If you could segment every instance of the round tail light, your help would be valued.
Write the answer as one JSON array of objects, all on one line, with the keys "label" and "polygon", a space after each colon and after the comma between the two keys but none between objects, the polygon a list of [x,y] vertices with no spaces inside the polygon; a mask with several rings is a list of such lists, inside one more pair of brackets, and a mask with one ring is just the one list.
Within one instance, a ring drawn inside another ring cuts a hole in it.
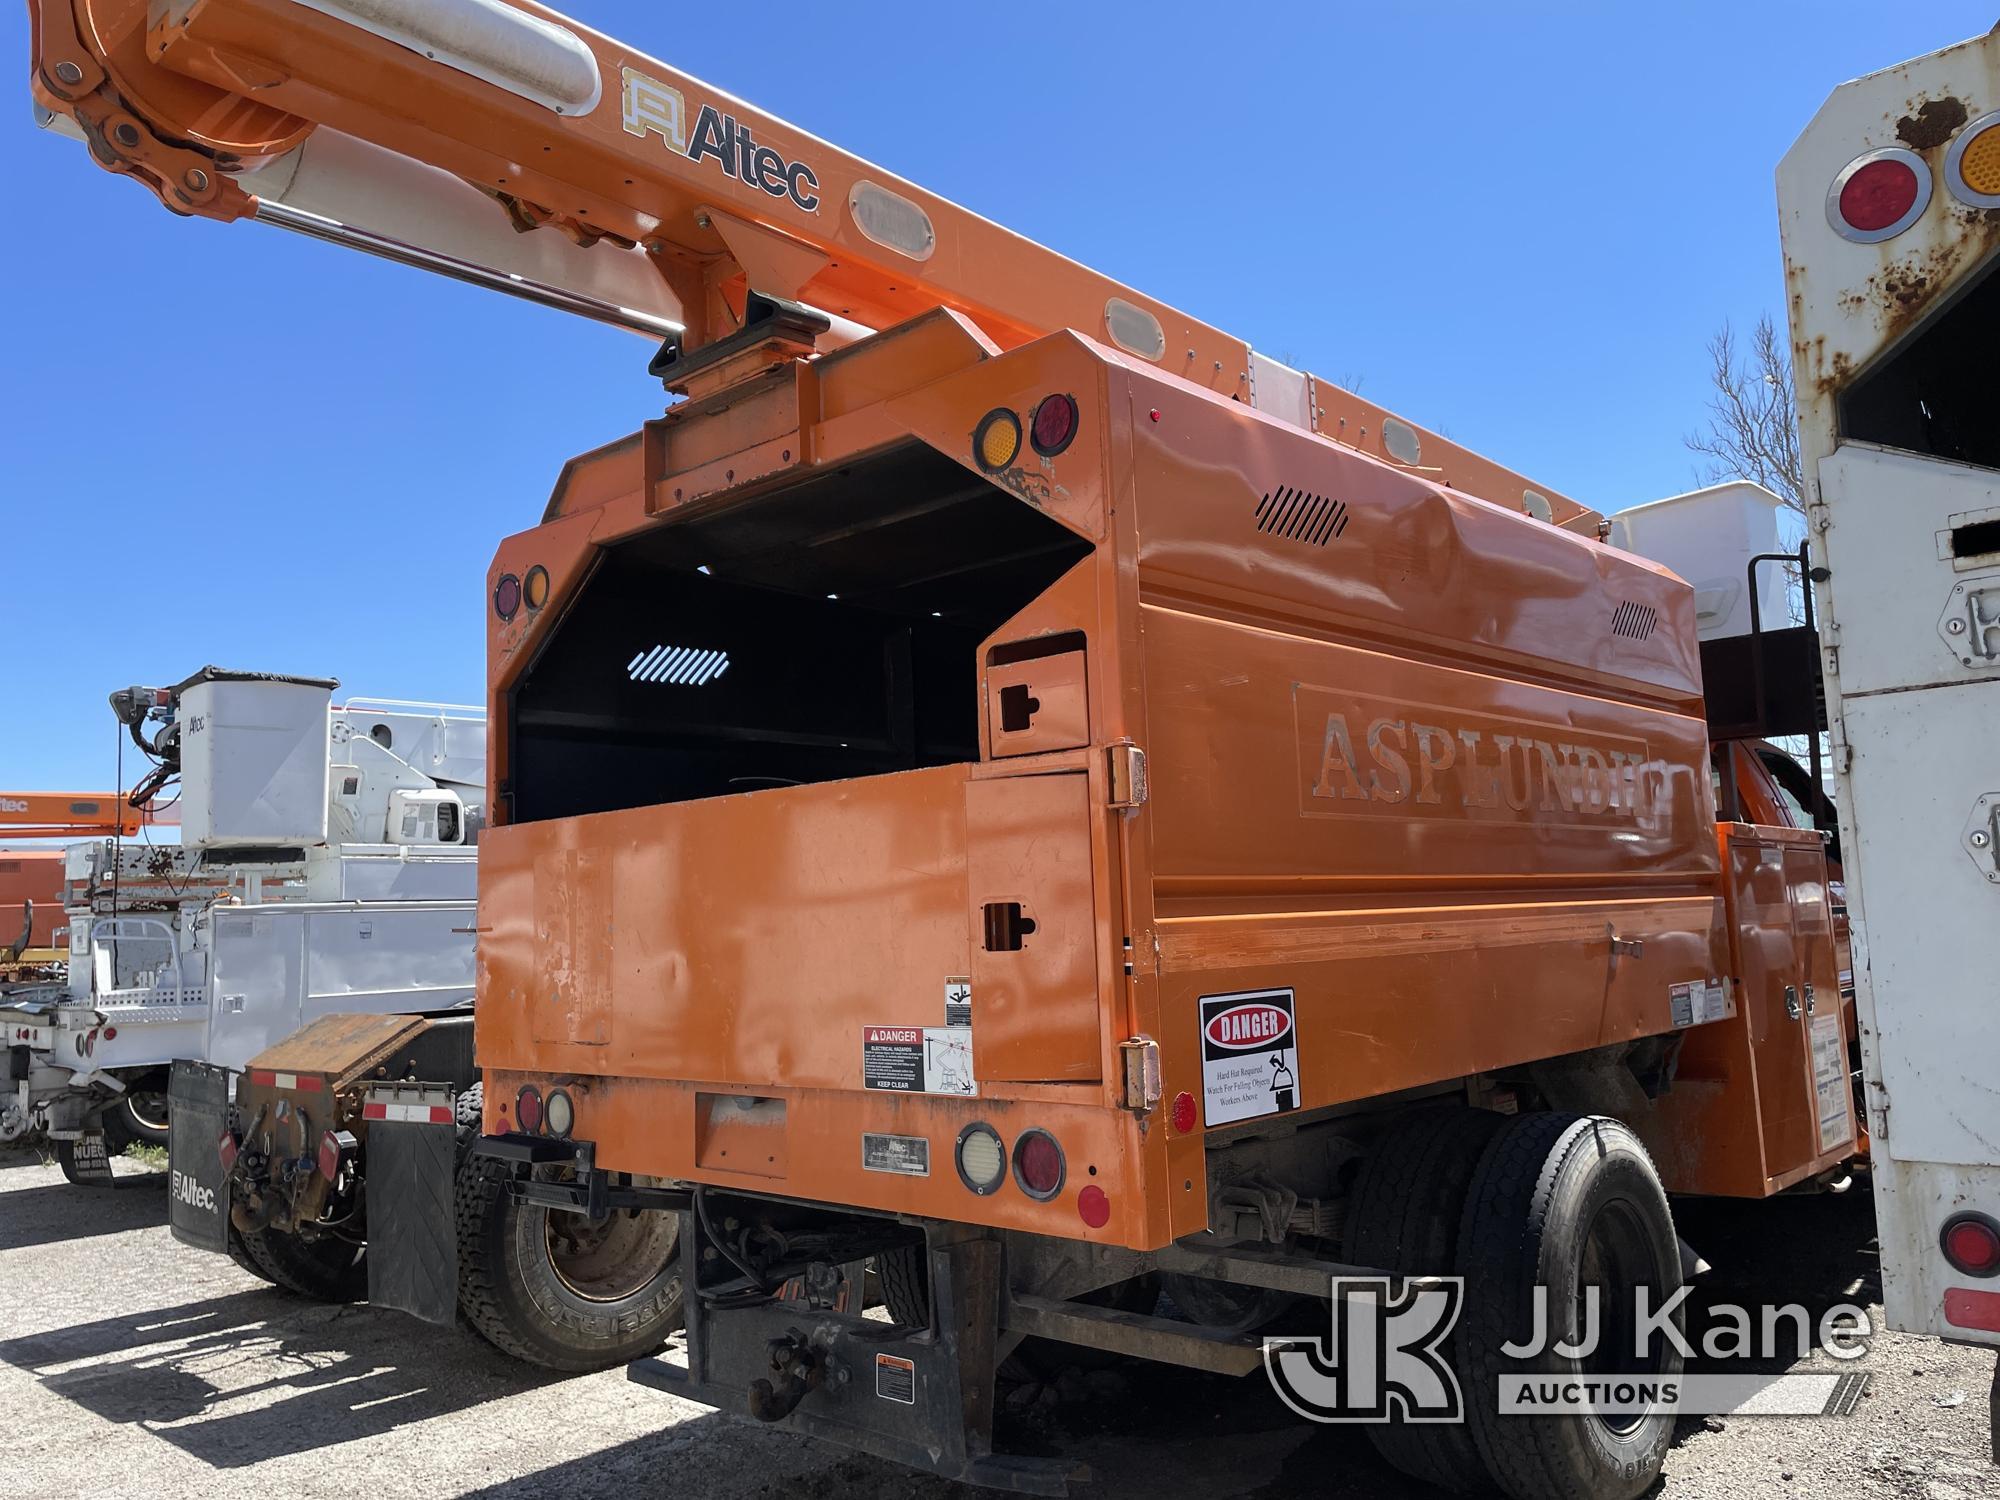
[{"label": "round tail light", "polygon": [[572,1099],[565,1091],[559,1089],[551,1091],[546,1100],[545,1113],[548,1133],[557,1137],[569,1137],[574,1124],[574,1108]]},{"label": "round tail light", "polygon": [[1941,1249],[1947,1261],[1958,1271],[1971,1277],[1988,1278],[2000,1273],[2000,1225],[1983,1213],[1962,1213],[1946,1221],[1940,1236]]},{"label": "round tail light", "polygon": [[527,1133],[537,1133],[542,1129],[544,1117],[543,1100],[536,1087],[532,1084],[521,1087],[516,1100],[516,1117],[518,1128]]},{"label": "round tail light", "polygon": [[1007,1153],[1004,1143],[994,1127],[982,1122],[976,1122],[965,1127],[958,1136],[955,1151],[955,1162],[962,1181],[968,1189],[981,1196],[991,1195],[1003,1184],[1007,1171]]},{"label": "round tail light", "polygon": [[1030,435],[1031,443],[1037,454],[1052,458],[1064,451],[1074,438],[1078,425],[1078,408],[1073,398],[1065,394],[1051,394],[1042,400],[1032,414]]},{"label": "round tail light", "polygon": [[1843,237],[1858,243],[1876,243],[1898,236],[1921,216],[1931,199],[1931,179],[1928,166],[1918,154],[1902,148],[1883,148],[1860,155],[1837,175],[1827,194],[1827,217],[1832,228]]},{"label": "round tail light", "polygon": [[510,621],[518,611],[522,601],[522,584],[518,576],[511,573],[502,575],[496,584],[493,593],[493,607],[496,614],[502,621]]},{"label": "round tail light", "polygon": [[1014,1176],[1022,1191],[1032,1198],[1043,1201],[1054,1198],[1062,1188],[1066,1171],[1063,1154],[1055,1138],[1045,1130],[1035,1128],[1024,1132],[1016,1141],[1013,1153]]}]

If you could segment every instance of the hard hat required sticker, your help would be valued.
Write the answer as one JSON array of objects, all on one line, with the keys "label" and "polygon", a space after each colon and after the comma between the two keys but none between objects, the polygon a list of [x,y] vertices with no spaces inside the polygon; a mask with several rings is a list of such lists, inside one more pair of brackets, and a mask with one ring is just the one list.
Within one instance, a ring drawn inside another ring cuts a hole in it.
[{"label": "hard hat required sticker", "polygon": [[1211,1126],[1295,1111],[1301,1106],[1294,991],[1288,988],[1200,997],[1204,1122]]},{"label": "hard hat required sticker", "polygon": [[976,1097],[978,1092],[973,1069],[972,1032],[969,1026],[934,1028],[886,1026],[865,1026],[863,1040],[863,1083],[869,1089]]}]

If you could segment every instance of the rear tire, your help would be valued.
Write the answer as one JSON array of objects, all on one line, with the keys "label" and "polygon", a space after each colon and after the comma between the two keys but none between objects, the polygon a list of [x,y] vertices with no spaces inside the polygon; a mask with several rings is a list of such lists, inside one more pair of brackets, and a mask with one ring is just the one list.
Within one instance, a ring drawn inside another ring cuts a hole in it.
[{"label": "rear tire", "polygon": [[924,1245],[899,1246],[876,1257],[876,1269],[884,1304],[896,1324],[913,1328],[927,1328],[931,1322],[927,1265]]},{"label": "rear tire", "polygon": [[124,1154],[131,1145],[140,1144],[165,1148],[169,1141],[166,1092],[154,1089],[132,1089],[121,1095],[100,1117],[108,1155],[115,1157]]},{"label": "rear tire", "polygon": [[[1678,1241],[1665,1194],[1645,1148],[1625,1125],[1610,1118],[1531,1113],[1506,1121],[1478,1164],[1460,1232],[1460,1270],[1467,1280],[1466,1306],[1455,1334],[1468,1425],[1493,1481],[1517,1500],[1632,1500],[1655,1483],[1675,1428],[1673,1413],[1655,1409],[1641,1416],[1501,1415],[1497,1387],[1501,1375],[1618,1376],[1653,1382],[1677,1379],[1683,1359],[1669,1340],[1656,1340],[1645,1361],[1633,1357],[1634,1289],[1649,1286],[1649,1307],[1656,1311],[1682,1284]],[[1598,1355],[1565,1358],[1553,1346],[1575,1336],[1581,1287],[1600,1286]],[[1506,1341],[1526,1342],[1534,1326],[1533,1287],[1548,1290],[1549,1349],[1517,1360],[1501,1352]]]},{"label": "rear tire", "polygon": [[242,1233],[231,1222],[226,1229],[226,1250],[229,1257],[239,1268],[272,1285],[276,1284],[275,1279],[250,1253],[244,1242]]},{"label": "rear tire", "polygon": [[[1505,1122],[1505,1116],[1459,1105],[1415,1108],[1392,1122],[1358,1176],[1344,1249],[1352,1263],[1387,1269],[1399,1275],[1459,1275],[1458,1237],[1470,1187],[1483,1153]],[[1386,1424],[1369,1424],[1365,1430],[1382,1458],[1402,1472],[1441,1489],[1462,1492],[1484,1489],[1489,1483],[1487,1469],[1469,1429],[1465,1425],[1405,1423],[1399,1415]],[[1439,1353],[1456,1369],[1455,1335],[1444,1340]]]},{"label": "rear tire", "polygon": [[365,1300],[367,1293],[367,1274],[363,1248],[329,1236],[311,1240],[271,1228],[241,1233],[240,1242],[255,1271],[280,1288],[318,1302],[343,1303]]},{"label": "rear tire", "polygon": [[625,1363],[657,1351],[683,1321],[677,1216],[658,1211],[614,1211],[601,1226],[582,1217],[516,1201],[508,1191],[509,1169],[502,1164],[470,1156],[460,1166],[456,1188],[460,1310],[475,1330],[504,1353],[547,1368],[574,1374]]}]

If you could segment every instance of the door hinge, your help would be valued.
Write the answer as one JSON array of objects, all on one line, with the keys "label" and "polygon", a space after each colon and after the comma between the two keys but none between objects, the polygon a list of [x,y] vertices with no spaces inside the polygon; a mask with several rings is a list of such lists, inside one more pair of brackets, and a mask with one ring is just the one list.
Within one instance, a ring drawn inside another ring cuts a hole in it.
[{"label": "door hinge", "polygon": [[1162,1098],[1163,1089],[1158,1042],[1142,1034],[1120,1043],[1123,1086],[1122,1107],[1135,1112],[1146,1112],[1156,1107]]},{"label": "door hinge", "polygon": [[1129,742],[1120,742],[1109,746],[1109,805],[1114,808],[1135,808],[1145,804],[1148,796],[1148,784],[1146,754],[1141,748]]}]

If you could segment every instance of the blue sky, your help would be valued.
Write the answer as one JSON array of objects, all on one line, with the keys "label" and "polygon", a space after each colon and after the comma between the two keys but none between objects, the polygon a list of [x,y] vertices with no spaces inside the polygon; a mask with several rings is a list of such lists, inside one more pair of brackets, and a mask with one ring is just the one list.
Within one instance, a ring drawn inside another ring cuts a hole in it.
[{"label": "blue sky", "polygon": [[[1606,511],[1690,487],[1696,466],[1681,439],[1703,421],[1707,339],[1722,322],[1782,313],[1771,172],[1834,83],[1987,29],[1996,14],[1987,4],[1416,5],[1054,5],[1027,12],[919,4],[692,7],[571,0],[577,17],[888,168],[1321,375],[1360,379],[1365,394]],[[0,788],[99,788],[113,777],[112,688],[176,680],[206,662],[339,677],[351,693],[477,701],[483,574],[498,537],[534,524],[564,458],[633,429],[662,406],[638,339],[267,229],[173,218],[137,186],[96,169],[73,142],[33,131],[20,83],[7,128],[16,216],[0,313],[0,499],[6,567],[0,578]],[[0,7],[0,56],[27,59],[27,21],[20,6]]]}]

